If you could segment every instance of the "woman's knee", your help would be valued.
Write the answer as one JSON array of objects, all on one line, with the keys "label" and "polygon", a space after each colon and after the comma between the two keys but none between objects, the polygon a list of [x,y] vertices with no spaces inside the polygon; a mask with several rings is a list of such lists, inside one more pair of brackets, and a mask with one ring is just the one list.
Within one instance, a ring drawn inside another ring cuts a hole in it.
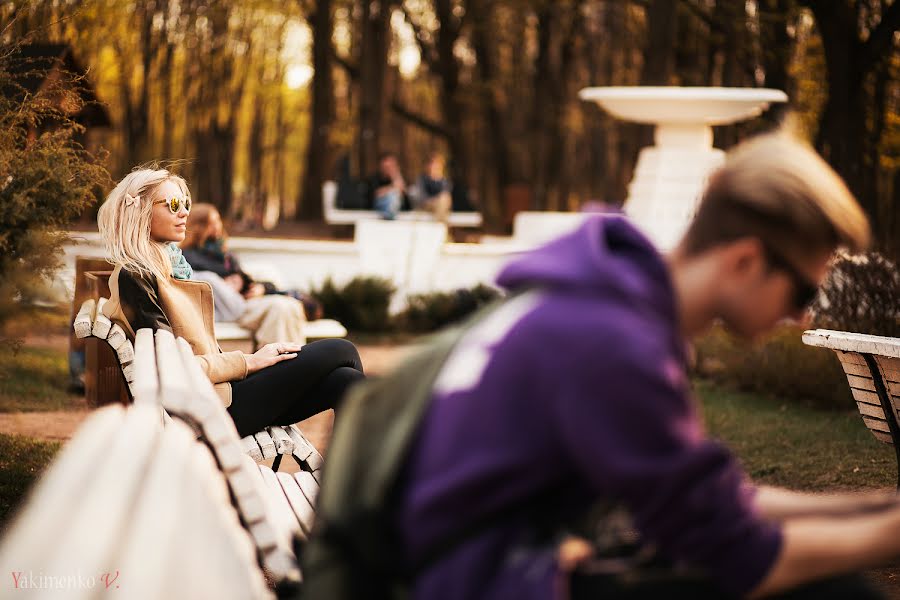
[{"label": "woman's knee", "polygon": [[342,367],[349,367],[362,372],[363,368],[358,351],[354,344],[345,339],[337,338],[331,338],[313,342],[305,347],[316,351],[325,353],[332,358],[335,364]]}]

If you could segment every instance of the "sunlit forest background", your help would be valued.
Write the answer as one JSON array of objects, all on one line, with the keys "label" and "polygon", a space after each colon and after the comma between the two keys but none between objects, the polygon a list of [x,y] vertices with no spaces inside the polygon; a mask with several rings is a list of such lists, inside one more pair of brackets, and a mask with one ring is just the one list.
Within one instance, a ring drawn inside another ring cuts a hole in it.
[{"label": "sunlit forest background", "polygon": [[900,225],[900,123],[900,2],[884,0],[252,0],[37,0],[0,2],[0,43],[66,44],[109,114],[109,125],[89,128],[86,146],[107,150],[106,166],[113,180],[145,160],[176,160],[198,200],[212,202],[233,219],[269,228],[281,220],[321,220],[321,184],[346,167],[354,178],[373,173],[379,152],[396,151],[408,180],[419,173],[429,150],[446,152],[454,181],[468,188],[489,229],[503,229],[513,208],[575,210],[585,201],[622,202],[638,150],[652,140],[649,128],[615,121],[576,95],[585,86],[612,85],[760,86],[784,89],[791,102],[752,122],[716,129],[716,145],[722,148],[793,113],[792,123],[841,173],[871,215],[882,246],[895,253]]}]

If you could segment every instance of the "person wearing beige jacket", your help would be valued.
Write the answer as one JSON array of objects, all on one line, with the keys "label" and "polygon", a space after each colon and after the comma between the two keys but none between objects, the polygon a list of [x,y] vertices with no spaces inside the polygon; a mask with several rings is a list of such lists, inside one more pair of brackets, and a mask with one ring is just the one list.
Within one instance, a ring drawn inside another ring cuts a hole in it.
[{"label": "person wearing beige jacket", "polygon": [[111,295],[102,312],[119,324],[131,338],[140,328],[165,329],[187,341],[235,423],[240,436],[252,434],[267,426],[292,424],[325,410],[336,408],[348,387],[365,376],[357,349],[347,340],[335,339],[318,341],[302,346],[292,341],[269,343],[251,355],[240,351],[222,352],[215,338],[213,293],[209,283],[191,280],[191,268],[176,245],[184,239],[192,199],[183,179],[164,169],[138,168],[123,178],[108,196],[98,214],[98,225],[114,270],[109,280]]}]

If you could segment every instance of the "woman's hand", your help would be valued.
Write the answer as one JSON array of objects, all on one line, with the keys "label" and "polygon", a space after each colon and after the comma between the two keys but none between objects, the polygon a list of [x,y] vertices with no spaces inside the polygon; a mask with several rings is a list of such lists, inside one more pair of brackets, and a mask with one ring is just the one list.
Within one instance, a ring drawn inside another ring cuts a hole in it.
[{"label": "woman's hand", "polygon": [[285,360],[294,359],[302,346],[296,343],[280,342],[268,344],[262,347],[253,354],[245,354],[245,358],[248,366],[248,375]]},{"label": "woman's hand", "polygon": [[265,286],[259,283],[255,282],[249,286],[244,295],[244,297],[248,299],[252,298],[261,297],[265,295]]}]

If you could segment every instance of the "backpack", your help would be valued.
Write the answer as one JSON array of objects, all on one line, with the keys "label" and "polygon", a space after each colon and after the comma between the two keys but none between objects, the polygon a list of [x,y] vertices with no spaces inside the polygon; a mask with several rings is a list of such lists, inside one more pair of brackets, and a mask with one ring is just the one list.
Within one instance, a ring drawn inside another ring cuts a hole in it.
[{"label": "backpack", "polygon": [[361,598],[376,600],[405,598],[414,573],[441,556],[461,539],[448,540],[426,555],[410,573],[401,566],[403,553],[392,527],[397,483],[408,452],[428,407],[434,382],[457,342],[467,330],[503,301],[498,301],[481,309],[462,326],[448,329],[434,336],[424,349],[409,359],[388,377],[367,380],[352,388],[343,403],[340,417],[336,422],[317,504],[316,524],[301,553],[304,577],[301,598],[337,600]]}]

